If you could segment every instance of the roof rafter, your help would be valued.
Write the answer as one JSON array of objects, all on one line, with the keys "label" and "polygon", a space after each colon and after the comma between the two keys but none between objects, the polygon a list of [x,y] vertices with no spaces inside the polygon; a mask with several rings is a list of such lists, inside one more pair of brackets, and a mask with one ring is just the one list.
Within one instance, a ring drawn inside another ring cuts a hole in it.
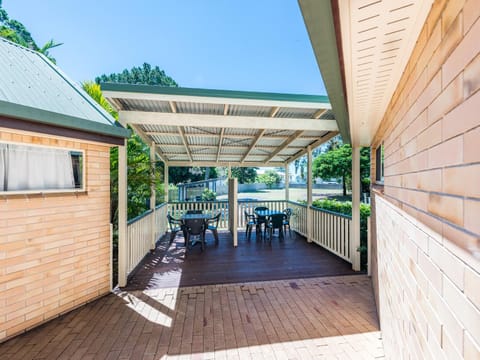
[{"label": "roof rafter", "polygon": [[191,162],[192,161],[193,161],[192,155],[189,147],[183,126],[178,126],[178,129],[181,135],[182,140],[186,150],[188,156]]},{"label": "roof rafter", "polygon": [[[219,140],[217,154],[216,160],[218,163],[220,155],[222,147],[223,142],[224,130],[226,129],[222,128],[219,136]],[[224,115],[227,110],[227,105],[224,106],[226,107],[224,113]]]},{"label": "roof rafter", "polygon": [[[332,138],[339,134],[338,130],[335,132],[330,132],[320,138],[308,146],[314,149],[326,142]],[[289,162],[295,161],[295,160],[304,155],[308,152],[308,148],[305,149],[300,151],[293,155],[289,160]]]},{"label": "roof rafter", "polygon": [[242,164],[254,148],[258,142],[265,132],[265,129],[261,129],[257,134],[250,145],[248,149],[240,161]]},{"label": "roof rafter", "polygon": [[299,130],[289,137],[275,150],[269,155],[265,161],[267,163],[283,150],[288,147],[288,145],[294,141],[302,135],[304,131],[303,130]]}]

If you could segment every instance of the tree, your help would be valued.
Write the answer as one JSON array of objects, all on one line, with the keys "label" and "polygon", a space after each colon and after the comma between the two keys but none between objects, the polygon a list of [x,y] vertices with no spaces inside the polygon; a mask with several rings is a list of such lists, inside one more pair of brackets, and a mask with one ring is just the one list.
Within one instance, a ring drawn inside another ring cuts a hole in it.
[{"label": "tree", "polygon": [[[332,150],[328,151],[316,157],[313,162],[313,176],[323,178],[321,179],[341,178],[343,186],[343,195],[346,196],[347,182],[351,181],[352,161],[352,149],[350,145],[346,144]],[[361,178],[368,177],[369,175],[370,162],[369,155],[370,153],[369,148],[361,148],[360,164]]]},{"label": "tree", "polygon": [[259,168],[253,167],[232,167],[232,177],[233,177],[237,178],[239,183],[241,184],[254,183],[257,177],[257,169]]},{"label": "tree", "polygon": [[164,71],[157,66],[153,68],[149,63],[145,63],[140,67],[133,67],[129,70],[125,69],[120,73],[113,73],[109,75],[103,74],[95,78],[95,83],[106,82],[125,83],[134,84],[157,85],[168,87],[177,87],[178,85],[172,78],[166,75]]},{"label": "tree", "polygon": [[6,38],[8,40],[41,53],[54,63],[57,61],[50,55],[49,50],[55,47],[62,45],[62,43],[55,43],[53,39],[49,40],[45,45],[40,48],[36,43],[33,38],[31,34],[22,23],[14,19],[10,19],[6,10],[2,8],[2,3],[0,0],[0,37]]},{"label": "tree", "polygon": [[[159,170],[159,165],[155,162],[151,162],[149,155],[149,149],[134,132],[127,142],[127,159],[128,197],[127,201],[128,213],[128,218],[133,218],[143,213],[148,207],[147,202],[151,195],[151,183],[156,184],[156,194],[160,197],[163,193],[163,188],[161,184],[163,171]],[[111,193],[111,222],[116,225],[118,217],[118,148],[115,147],[111,149],[110,157]],[[106,100],[103,96],[99,85],[92,82],[84,82],[82,87],[92,98],[116,119],[118,118],[118,114]]]},{"label": "tree", "polygon": [[270,190],[274,185],[278,185],[281,181],[281,177],[276,171],[272,170],[268,170],[263,174],[259,175],[257,179],[260,183],[265,183]]}]

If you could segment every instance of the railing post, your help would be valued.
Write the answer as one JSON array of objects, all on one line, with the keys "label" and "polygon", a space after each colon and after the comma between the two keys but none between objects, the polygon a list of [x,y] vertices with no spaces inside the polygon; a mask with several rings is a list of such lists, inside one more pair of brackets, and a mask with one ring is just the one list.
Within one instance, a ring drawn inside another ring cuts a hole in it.
[{"label": "railing post", "polygon": [[367,272],[368,276],[371,276],[371,219],[370,215],[367,219]]},{"label": "railing post", "polygon": [[124,146],[119,146],[118,149],[118,282],[121,287],[126,286],[127,280],[127,224],[127,141],[125,138]]},{"label": "railing post", "polygon": [[285,199],[287,203],[289,200],[289,166],[288,162],[285,166],[285,179],[284,183],[285,187]]},{"label": "railing post", "polygon": [[352,269],[356,271],[360,271],[360,252],[357,250],[360,246],[360,147],[352,145],[352,222],[351,245],[351,253]]},{"label": "railing post", "polygon": [[151,235],[152,241],[150,249],[154,250],[156,246],[156,213],[155,215],[156,207],[156,178],[155,176],[156,172],[155,159],[156,155],[155,150],[155,144],[153,141],[150,146],[150,155],[151,169],[150,198],[150,209],[152,210],[151,219]]},{"label": "railing post", "polygon": [[312,150],[309,145],[307,155],[307,167],[308,171],[307,180],[308,184],[307,189],[307,242],[312,242],[312,225],[313,227],[312,211],[311,207],[313,202],[312,199],[312,183],[313,179],[312,158]]}]

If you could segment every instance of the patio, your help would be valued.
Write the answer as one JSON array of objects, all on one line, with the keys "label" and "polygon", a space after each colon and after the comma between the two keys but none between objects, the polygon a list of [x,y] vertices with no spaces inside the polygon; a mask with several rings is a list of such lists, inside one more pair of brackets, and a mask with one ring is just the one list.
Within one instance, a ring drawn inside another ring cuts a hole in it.
[{"label": "patio", "polygon": [[168,236],[163,237],[159,243],[154,253],[147,255],[129,281],[126,290],[149,290],[165,288],[263,281],[305,278],[342,275],[352,275],[359,274],[351,269],[351,264],[314,243],[307,243],[304,237],[292,231],[291,236],[287,234],[282,240],[275,236],[272,241],[261,239],[257,239],[253,231],[251,241],[246,240],[244,231],[238,232],[239,244],[236,249],[231,246],[231,234],[227,231],[219,231],[219,245],[215,246],[213,236],[207,232],[207,249],[202,253],[199,245],[192,248],[185,259],[184,237],[178,234],[171,244]]},{"label": "patio", "polygon": [[370,278],[364,275],[355,275],[230,284],[120,291],[97,300],[0,345],[0,359],[156,359],[175,358],[198,359],[262,359],[304,359],[308,358],[377,359],[384,356]]}]

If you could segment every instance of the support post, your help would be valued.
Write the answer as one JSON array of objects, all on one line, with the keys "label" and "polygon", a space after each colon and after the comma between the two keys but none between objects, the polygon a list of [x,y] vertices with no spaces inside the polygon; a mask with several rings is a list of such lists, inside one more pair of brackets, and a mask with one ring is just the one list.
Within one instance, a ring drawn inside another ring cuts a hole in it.
[{"label": "support post", "polygon": [[289,166],[288,162],[285,166],[285,201],[288,202],[289,200]]},{"label": "support post", "polygon": [[360,271],[360,252],[357,250],[360,246],[360,147],[352,145],[352,216],[351,239],[350,255],[352,262],[352,269],[355,271]]},{"label": "support post", "polygon": [[228,178],[232,178],[232,174],[231,165],[232,164],[228,163],[228,169],[227,167],[228,174]]},{"label": "support post", "polygon": [[127,285],[127,248],[128,244],[127,233],[127,141],[125,138],[124,146],[119,146],[118,149],[118,280],[120,288]]},{"label": "support post", "polygon": [[[164,191],[165,193],[164,198],[164,202],[168,204],[169,200],[169,167],[167,163],[165,161],[164,163]],[[180,197],[179,200],[180,201],[181,201]]]},{"label": "support post", "polygon": [[312,197],[313,192],[312,189],[313,183],[312,185],[313,180],[312,157],[312,151],[311,147],[308,147],[307,156],[307,213],[307,241],[312,243],[312,238],[313,230],[312,232],[313,222],[313,216],[311,207],[313,202]]},{"label": "support post", "polygon": [[150,158],[151,166],[150,193],[151,191],[150,200],[150,210],[152,210],[151,219],[151,234],[152,240],[151,247],[152,252],[156,247],[156,240],[157,236],[156,231],[156,216],[155,212],[156,204],[156,179],[155,174],[156,166],[155,162],[156,158],[155,148],[155,144],[153,141],[150,146]]}]

